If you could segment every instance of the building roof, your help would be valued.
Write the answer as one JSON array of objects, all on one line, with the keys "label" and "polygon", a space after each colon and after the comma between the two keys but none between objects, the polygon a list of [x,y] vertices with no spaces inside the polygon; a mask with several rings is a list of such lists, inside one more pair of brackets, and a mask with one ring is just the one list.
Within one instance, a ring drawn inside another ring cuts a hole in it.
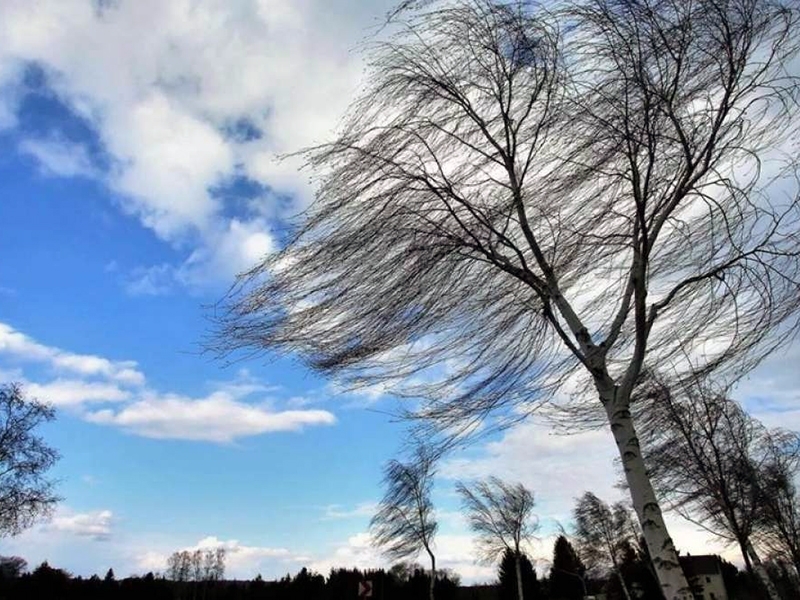
[{"label": "building roof", "polygon": [[691,577],[701,575],[721,574],[720,563],[720,558],[716,555],[688,555],[679,557],[680,563],[687,577]]}]

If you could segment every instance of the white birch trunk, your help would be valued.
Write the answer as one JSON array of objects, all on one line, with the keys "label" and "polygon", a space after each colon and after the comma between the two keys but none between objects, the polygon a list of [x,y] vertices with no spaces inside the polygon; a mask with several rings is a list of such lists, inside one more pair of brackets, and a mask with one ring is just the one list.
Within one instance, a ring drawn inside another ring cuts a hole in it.
[{"label": "white birch trunk", "polygon": [[523,585],[521,571],[521,563],[520,554],[517,550],[515,558],[515,565],[517,584],[518,600],[524,600],[523,593]]},{"label": "white birch trunk", "polygon": [[755,549],[749,539],[746,543],[746,549],[752,563],[754,570],[764,586],[770,599],[771,600],[780,600],[780,596]]},{"label": "white birch trunk", "polygon": [[660,586],[666,600],[691,600],[692,596],[690,588],[680,565],[677,552],[667,529],[640,451],[638,438],[630,416],[629,399],[619,400],[612,389],[611,393],[601,395],[610,425],[621,459],[634,508],[641,526],[642,530]]},{"label": "white birch trunk", "polygon": [[431,560],[431,574],[429,588],[429,600],[435,600],[434,595],[434,589],[436,573],[436,563],[435,556],[429,548],[426,548],[428,553]]}]

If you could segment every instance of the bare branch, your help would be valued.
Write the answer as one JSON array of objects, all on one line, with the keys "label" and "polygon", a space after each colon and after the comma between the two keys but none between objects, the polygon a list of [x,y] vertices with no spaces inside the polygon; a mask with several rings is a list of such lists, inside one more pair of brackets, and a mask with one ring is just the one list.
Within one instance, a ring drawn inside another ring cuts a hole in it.
[{"label": "bare branch", "polygon": [[458,481],[456,489],[462,499],[462,505],[467,514],[470,527],[478,538],[477,542],[481,557],[486,563],[493,564],[508,550],[516,557],[522,553],[521,546],[538,528],[538,522],[532,512],[535,503],[533,493],[521,484],[509,484],[493,476],[486,480],[477,481],[470,485]]}]

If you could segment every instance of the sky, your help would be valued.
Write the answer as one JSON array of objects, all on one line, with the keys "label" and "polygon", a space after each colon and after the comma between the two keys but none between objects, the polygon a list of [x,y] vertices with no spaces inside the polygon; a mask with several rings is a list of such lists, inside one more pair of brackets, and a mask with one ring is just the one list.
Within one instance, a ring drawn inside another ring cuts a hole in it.
[{"label": "sky", "polygon": [[[401,449],[405,430],[391,415],[393,400],[376,393],[347,394],[287,356],[225,364],[201,352],[213,309],[237,274],[281,246],[286,223],[313,200],[313,187],[296,159],[275,157],[330,138],[342,113],[357,92],[364,70],[361,44],[380,24],[391,2],[346,0],[5,0],[0,5],[0,370],[0,381],[20,381],[29,395],[54,404],[58,418],[40,430],[63,457],[53,471],[62,500],[52,517],[14,538],[0,539],[0,554],[24,556],[32,566],[46,560],[75,574],[89,575],[113,568],[118,575],[163,571],[168,554],[184,548],[224,546],[228,551],[228,577],[273,577],[307,566],[325,574],[332,566],[373,567],[387,564],[369,543],[367,525],[381,494],[381,467]],[[588,489],[608,500],[618,499],[613,442],[605,431],[558,437],[545,422],[529,421],[484,440],[441,464],[433,496],[442,526],[437,541],[438,564],[458,571],[466,581],[491,581],[496,569],[475,563],[475,551],[454,491],[454,481],[495,475],[524,483],[535,492],[542,531],[530,550],[543,570],[559,523],[567,527],[574,499]],[[800,345],[796,344],[767,361],[738,387],[737,398],[768,424],[800,429]],[[671,531],[679,548],[696,553],[719,550],[736,557],[689,524],[673,519]]]}]

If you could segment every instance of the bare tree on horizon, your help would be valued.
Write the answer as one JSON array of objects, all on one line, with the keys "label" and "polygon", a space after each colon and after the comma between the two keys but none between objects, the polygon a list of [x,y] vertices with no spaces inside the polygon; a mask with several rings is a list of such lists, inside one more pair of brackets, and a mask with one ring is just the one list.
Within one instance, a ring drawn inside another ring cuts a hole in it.
[{"label": "bare tree on horizon", "polygon": [[522,544],[531,537],[538,527],[538,522],[532,512],[535,503],[533,493],[520,483],[513,484],[505,482],[494,476],[469,485],[457,481],[456,490],[462,499],[462,504],[467,513],[467,518],[471,529],[478,537],[477,543],[483,560],[493,565],[507,550],[514,555],[518,600],[524,600],[522,570]]},{"label": "bare tree on horizon", "polygon": [[[377,385],[420,402],[412,414],[430,440],[437,434],[446,448],[486,423],[485,431],[519,421],[552,399],[603,416],[618,448],[630,494],[666,600],[689,597],[690,591],[645,468],[631,411],[631,397],[644,369],[669,368],[690,377],[714,371],[719,378],[738,377],[797,332],[800,303],[800,206],[796,189],[798,80],[794,69],[800,31],[797,6],[787,0],[577,0],[558,3],[550,10],[529,1],[462,0],[454,2],[409,2],[423,7],[393,15],[392,36],[371,46],[370,79],[335,140],[307,151],[308,164],[319,175],[317,196],[288,245],[239,279],[219,324],[217,351],[295,352],[312,368],[355,385]],[[577,390],[594,398],[591,405],[562,393]]]},{"label": "bare tree on horizon", "polygon": [[610,567],[618,579],[625,599],[631,600],[631,596],[620,566],[620,556],[627,544],[632,548],[637,544],[636,529],[632,526],[630,509],[622,503],[618,502],[610,506],[591,492],[585,492],[577,501],[573,511],[575,526],[574,537],[579,555],[589,569]]},{"label": "bare tree on horizon", "polygon": [[432,545],[438,527],[431,498],[431,492],[435,470],[435,456],[423,445],[418,445],[407,463],[394,460],[389,461],[384,470],[385,494],[370,524],[373,541],[387,557],[394,561],[409,559],[424,551],[430,560],[429,600],[434,600],[434,591],[436,576],[436,560]]}]

